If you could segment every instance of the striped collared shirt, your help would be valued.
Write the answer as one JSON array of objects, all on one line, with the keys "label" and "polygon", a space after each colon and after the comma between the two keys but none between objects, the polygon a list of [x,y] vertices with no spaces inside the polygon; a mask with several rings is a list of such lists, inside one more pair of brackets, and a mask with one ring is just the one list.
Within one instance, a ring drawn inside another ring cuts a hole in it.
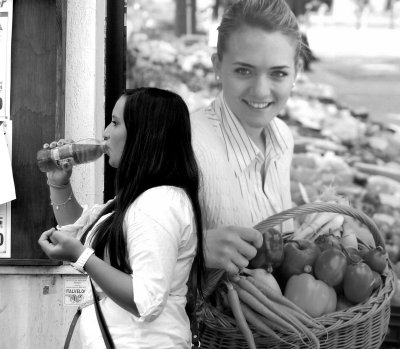
[{"label": "striped collared shirt", "polygon": [[[280,119],[276,118],[264,129],[264,134],[266,147],[265,156],[249,137],[239,121],[226,104],[222,92],[209,107],[202,112],[197,112],[192,118],[203,118],[207,118],[208,122],[216,132],[224,150],[220,157],[225,157],[234,173],[236,186],[240,192],[240,198],[243,209],[240,213],[247,217],[243,221],[253,225],[278,212],[291,207],[290,188],[290,166],[293,148],[293,139],[289,129]],[[210,135],[201,135],[205,143]],[[284,230],[290,229],[292,224],[285,224]],[[233,183],[230,190],[234,190]],[[199,136],[194,133],[195,138]]]}]

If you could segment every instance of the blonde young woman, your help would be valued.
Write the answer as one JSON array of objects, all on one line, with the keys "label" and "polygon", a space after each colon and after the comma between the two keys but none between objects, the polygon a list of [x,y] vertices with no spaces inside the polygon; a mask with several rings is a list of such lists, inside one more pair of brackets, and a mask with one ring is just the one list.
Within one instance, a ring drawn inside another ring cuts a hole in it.
[{"label": "blonde young woman", "polygon": [[[300,66],[301,36],[296,18],[284,0],[239,0],[229,7],[224,14],[218,29],[217,51],[212,57],[216,80],[221,83],[221,92],[209,106],[192,114],[193,143],[202,173],[201,200],[203,209],[206,265],[210,268],[222,269],[232,274],[247,266],[250,259],[256,255],[256,248],[261,246],[262,238],[260,233],[250,227],[274,214],[291,207],[290,182],[289,174],[293,151],[293,137],[288,127],[279,117],[279,112],[284,108],[293,86]],[[285,222],[283,229],[288,230],[292,228],[291,222]]]}]

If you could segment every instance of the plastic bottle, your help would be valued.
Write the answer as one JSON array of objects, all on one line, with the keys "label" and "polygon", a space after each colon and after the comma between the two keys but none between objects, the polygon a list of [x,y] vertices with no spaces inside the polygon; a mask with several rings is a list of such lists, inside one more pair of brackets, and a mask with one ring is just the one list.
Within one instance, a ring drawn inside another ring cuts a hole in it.
[{"label": "plastic bottle", "polygon": [[96,160],[102,156],[105,152],[105,143],[95,139],[86,139],[73,143],[69,143],[53,148],[42,149],[37,152],[37,161],[39,168],[42,172],[48,172],[57,169],[62,169],[64,164],[70,163],[72,166],[91,162]]}]

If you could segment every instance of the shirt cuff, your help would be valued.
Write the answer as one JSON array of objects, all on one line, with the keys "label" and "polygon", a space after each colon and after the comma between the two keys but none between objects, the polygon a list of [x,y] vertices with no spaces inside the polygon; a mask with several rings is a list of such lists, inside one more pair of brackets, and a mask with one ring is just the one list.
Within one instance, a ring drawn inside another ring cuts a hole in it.
[{"label": "shirt cuff", "polygon": [[[133,295],[134,301],[138,310],[140,316],[139,321],[145,321],[150,322],[156,319],[161,313],[164,307],[165,302],[162,294],[155,291],[150,290],[146,285],[145,280],[137,276],[132,275]],[[148,277],[147,280],[148,283]]]}]

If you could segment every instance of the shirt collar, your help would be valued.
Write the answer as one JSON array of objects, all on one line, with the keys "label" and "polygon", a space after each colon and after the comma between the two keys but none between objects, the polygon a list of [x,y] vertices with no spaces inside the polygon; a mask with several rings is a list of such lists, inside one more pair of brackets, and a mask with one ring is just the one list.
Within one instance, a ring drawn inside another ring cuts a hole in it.
[{"label": "shirt collar", "polygon": [[[230,109],[225,100],[223,93],[222,91],[218,96],[215,102],[215,111],[221,121],[221,127],[228,154],[229,162],[236,166],[240,171],[244,171],[257,158],[264,159],[264,155],[251,139],[246,132],[238,119]],[[266,158],[278,158],[282,156],[284,152],[288,150],[288,147],[280,131],[279,126],[274,118],[264,131],[264,135],[266,139]]]}]

